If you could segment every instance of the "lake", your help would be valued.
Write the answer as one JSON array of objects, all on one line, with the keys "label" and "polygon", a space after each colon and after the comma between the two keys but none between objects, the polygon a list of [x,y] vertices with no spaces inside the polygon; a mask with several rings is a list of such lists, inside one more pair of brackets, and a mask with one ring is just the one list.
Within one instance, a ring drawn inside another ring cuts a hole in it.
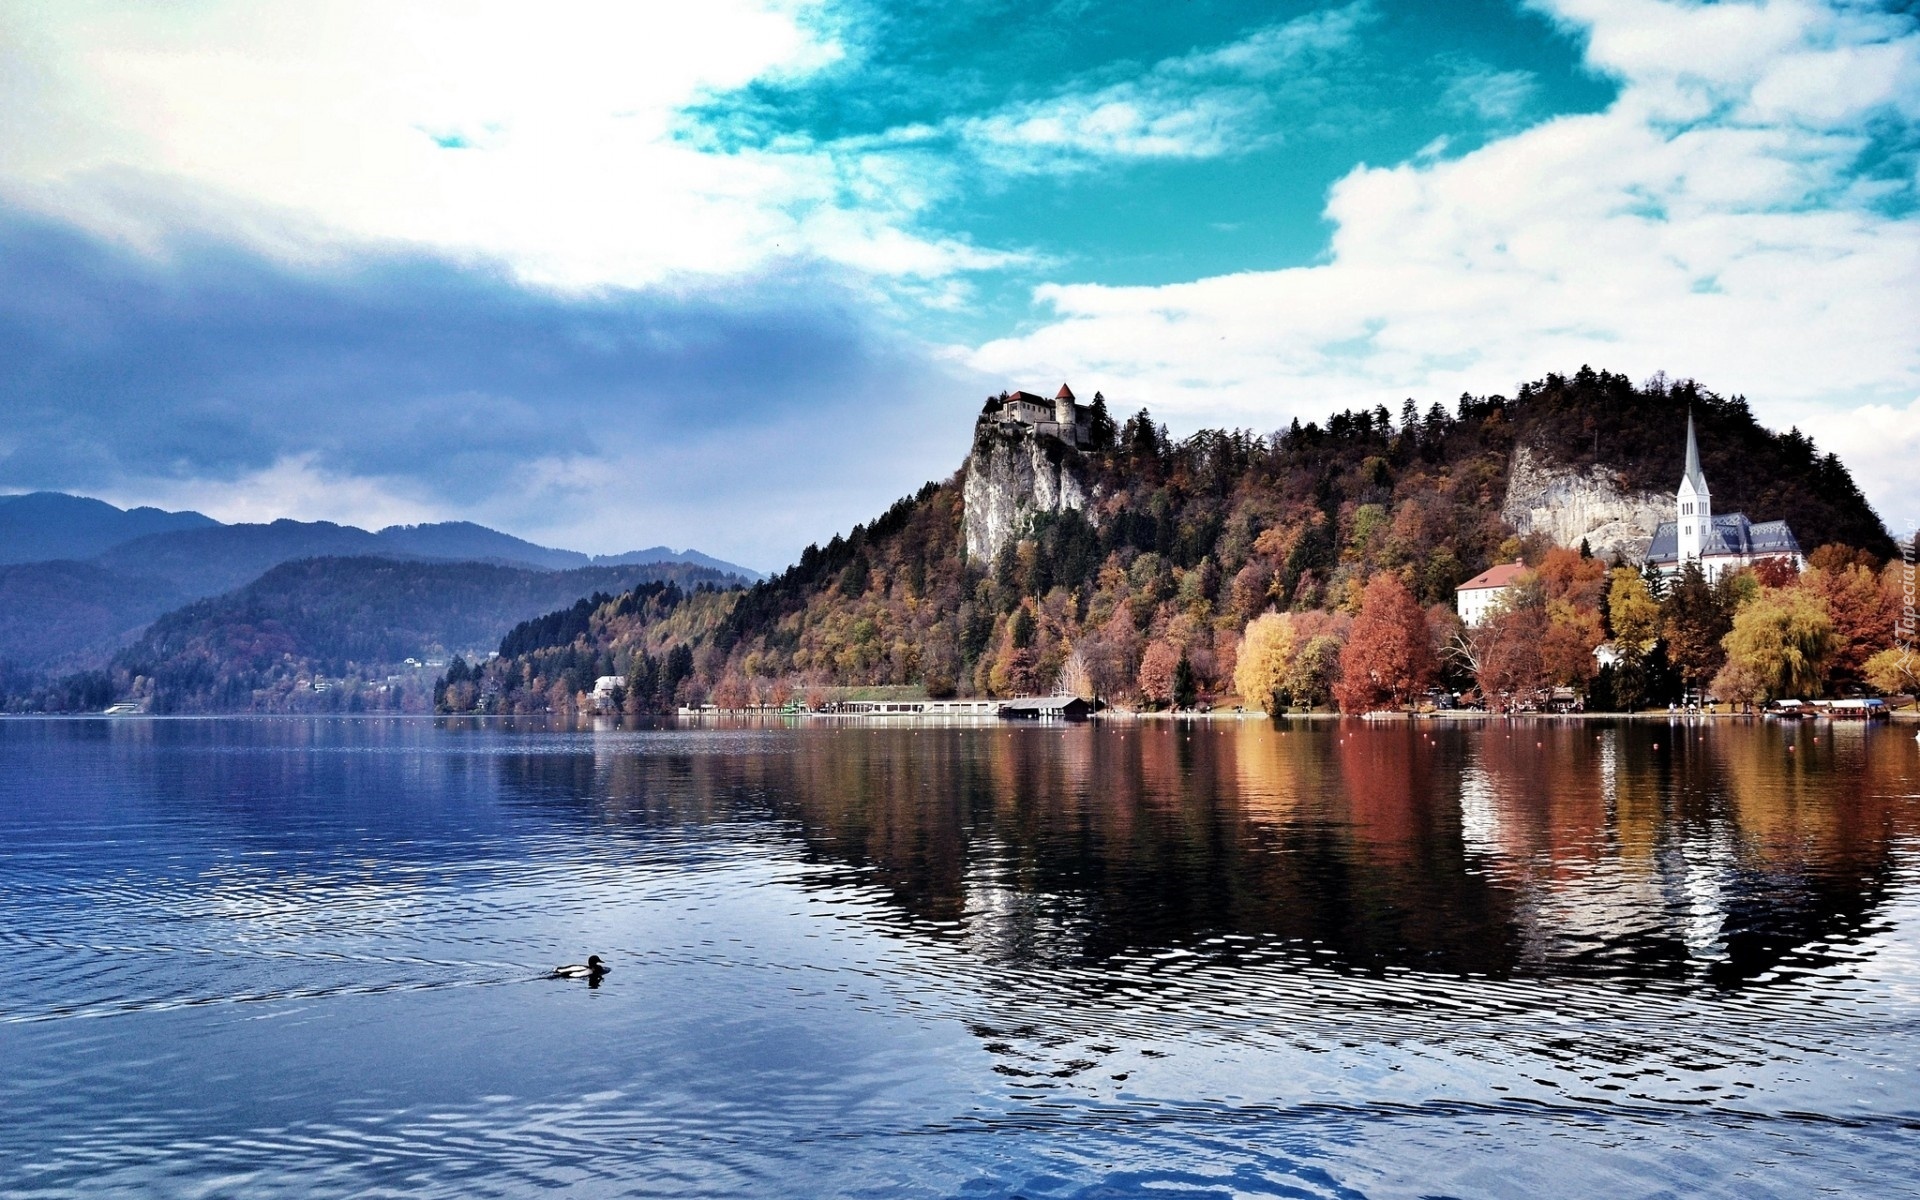
[{"label": "lake", "polygon": [[[1920,747],[1910,727],[1639,722],[1123,722],[1059,725],[556,728],[504,720],[0,720],[0,1191],[12,1196],[531,1195],[1061,1197],[1771,1196],[1920,1194]],[[614,967],[600,986],[541,976],[593,951]]]}]

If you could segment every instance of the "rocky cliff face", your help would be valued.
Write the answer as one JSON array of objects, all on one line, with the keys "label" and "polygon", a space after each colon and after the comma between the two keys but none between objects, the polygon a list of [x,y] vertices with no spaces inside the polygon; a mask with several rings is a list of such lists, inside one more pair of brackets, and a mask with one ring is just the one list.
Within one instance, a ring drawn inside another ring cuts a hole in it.
[{"label": "rocky cliff face", "polygon": [[1625,490],[1617,474],[1599,465],[1580,472],[1560,465],[1524,444],[1515,448],[1501,517],[1520,534],[1545,533],[1560,546],[1574,547],[1585,538],[1596,556],[1611,557],[1617,550],[1633,562],[1643,555],[1658,524],[1673,515],[1673,497],[1669,494]]},{"label": "rocky cliff face", "polygon": [[1035,433],[1031,428],[983,421],[977,428],[973,449],[968,459],[963,496],[967,555],[971,561],[989,563],[1034,514],[1086,508],[1089,493],[1081,453],[1053,436]]}]

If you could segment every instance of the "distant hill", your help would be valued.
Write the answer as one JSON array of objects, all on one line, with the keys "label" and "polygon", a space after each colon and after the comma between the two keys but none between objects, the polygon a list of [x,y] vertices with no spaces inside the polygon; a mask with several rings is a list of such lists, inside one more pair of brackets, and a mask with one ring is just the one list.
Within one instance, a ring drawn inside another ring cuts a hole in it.
[{"label": "distant hill", "polygon": [[432,680],[453,654],[483,657],[517,624],[590,592],[621,592],[646,583],[668,583],[688,591],[742,582],[711,569],[682,563],[644,564],[551,571],[480,563],[337,556],[280,564],[239,590],[195,602],[157,618],[140,638],[116,653],[106,671],[68,681],[63,690],[91,709],[104,697],[138,699],[160,712],[402,710],[422,708],[430,701]]},{"label": "distant hill", "polygon": [[[238,573],[248,578],[274,563],[317,554],[368,554],[514,564],[549,570],[567,570],[594,565],[687,562],[757,581],[762,573],[689,549],[677,551],[665,546],[599,556],[543,546],[467,521],[388,526],[374,533],[352,526],[282,519],[266,524],[225,524],[197,512],[171,512],[146,507],[124,510],[97,499],[56,492],[38,492],[0,496],[0,564],[94,559],[125,547],[114,561],[101,564],[115,570],[134,566],[172,577],[180,574],[180,562],[210,553],[226,579]],[[154,535],[199,532],[201,537],[128,546]],[[211,530],[242,531],[222,535]]]},{"label": "distant hill", "polygon": [[118,545],[95,558],[94,563],[114,572],[163,580],[190,599],[222,593],[244,585],[275,565],[299,559],[324,556],[386,555],[396,557],[411,557],[403,552],[384,547],[376,535],[362,529],[325,522],[301,522],[283,519],[267,524],[216,525],[177,532],[151,535]]},{"label": "distant hill", "polygon": [[755,582],[765,578],[763,573],[706,555],[693,549],[675,550],[664,545],[617,555],[599,555],[592,559],[593,565],[613,565],[667,562],[685,562],[708,567]]},{"label": "distant hill", "polygon": [[430,558],[515,564],[553,570],[568,570],[594,565],[592,557],[579,552],[545,547],[469,522],[387,526],[374,535],[382,553],[395,553]]},{"label": "distant hill", "polygon": [[100,500],[54,492],[0,496],[0,564],[89,559],[113,547],[144,536],[213,526],[219,523],[197,512],[170,512],[146,506],[125,511]]},{"label": "distant hill", "polygon": [[170,580],[117,572],[89,562],[59,561],[38,563],[0,565],[0,663],[31,673],[46,671],[63,672],[101,664],[152,619],[190,599]]},{"label": "distant hill", "polygon": [[94,561],[112,570],[166,579],[195,596],[216,594],[242,585],[278,563],[319,556],[374,556],[486,562],[544,570],[571,570],[595,565],[614,566],[683,561],[752,581],[760,574],[693,551],[677,553],[664,548],[596,558],[577,552],[544,547],[468,522],[388,527],[377,533],[327,522],[300,522],[281,518],[269,524],[218,525],[142,537],[113,547]]}]

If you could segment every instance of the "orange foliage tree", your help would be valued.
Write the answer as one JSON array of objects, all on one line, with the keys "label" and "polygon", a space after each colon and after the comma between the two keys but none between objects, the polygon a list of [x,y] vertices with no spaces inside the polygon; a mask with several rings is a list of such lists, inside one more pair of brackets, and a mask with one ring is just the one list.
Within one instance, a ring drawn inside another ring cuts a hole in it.
[{"label": "orange foliage tree", "polygon": [[1826,605],[1838,643],[1828,668],[1831,683],[1841,689],[1863,682],[1866,663],[1891,642],[1899,612],[1883,589],[1879,578],[1867,567],[1853,563],[1831,570],[1814,567],[1802,574],[1796,586],[1817,596]]},{"label": "orange foliage tree", "polygon": [[1426,616],[1412,592],[1394,574],[1384,573],[1375,576],[1363,590],[1361,605],[1340,658],[1341,677],[1334,689],[1335,699],[1344,712],[1366,712],[1386,705],[1403,706],[1432,683],[1436,673]]},{"label": "orange foliage tree", "polygon": [[1149,646],[1143,656],[1138,675],[1138,686],[1143,699],[1158,704],[1170,703],[1173,698],[1175,673],[1181,660],[1180,651],[1166,641],[1156,641]]},{"label": "orange foliage tree", "polygon": [[1504,605],[1491,614],[1475,633],[1475,680],[1492,711],[1501,712],[1517,707],[1538,706],[1545,698],[1551,683],[1553,665],[1548,659],[1553,630],[1545,606],[1537,602]]}]

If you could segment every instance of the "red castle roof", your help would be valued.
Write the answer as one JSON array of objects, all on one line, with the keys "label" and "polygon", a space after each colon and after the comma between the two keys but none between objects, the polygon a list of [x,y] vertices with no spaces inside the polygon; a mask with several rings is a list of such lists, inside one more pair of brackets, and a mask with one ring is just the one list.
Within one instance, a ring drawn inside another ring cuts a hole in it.
[{"label": "red castle roof", "polygon": [[1075,398],[1069,387],[1064,383],[1054,398],[1072,400]]}]

